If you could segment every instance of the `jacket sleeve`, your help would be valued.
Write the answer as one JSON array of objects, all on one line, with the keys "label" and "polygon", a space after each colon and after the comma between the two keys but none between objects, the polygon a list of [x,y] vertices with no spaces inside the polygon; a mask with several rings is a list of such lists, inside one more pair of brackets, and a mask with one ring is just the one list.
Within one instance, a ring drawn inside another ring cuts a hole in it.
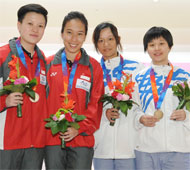
[{"label": "jacket sleeve", "polygon": [[102,114],[102,107],[103,105],[101,101],[100,102],[101,97],[104,93],[103,74],[102,68],[101,67],[99,63],[97,63],[96,67],[93,67],[93,85],[90,97],[90,101],[87,106],[87,109],[83,112],[85,112],[86,119],[80,122],[79,123],[80,126],[79,133],[80,134],[84,132],[87,135],[92,135],[99,127]]}]

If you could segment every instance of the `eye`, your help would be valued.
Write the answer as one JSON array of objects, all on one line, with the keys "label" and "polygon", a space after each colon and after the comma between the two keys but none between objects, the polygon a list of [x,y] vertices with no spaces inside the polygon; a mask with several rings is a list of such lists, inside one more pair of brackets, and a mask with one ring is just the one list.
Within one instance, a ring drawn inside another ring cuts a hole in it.
[{"label": "eye", "polygon": [[99,38],[98,43],[103,43],[103,41],[104,40],[100,39]]},{"label": "eye", "polygon": [[153,45],[155,44],[151,43],[149,44],[148,45],[148,46],[153,47],[155,46]]},{"label": "eye", "polygon": [[164,45],[165,43],[164,42],[160,42],[160,45]]},{"label": "eye", "polygon": [[83,32],[79,32],[78,34],[79,36],[83,36],[85,34]]},{"label": "eye", "polygon": [[112,41],[114,39],[111,37],[107,40]]},{"label": "eye", "polygon": [[40,28],[44,28],[46,26],[43,25],[39,25]]},{"label": "eye", "polygon": [[32,26],[33,25],[30,21],[28,24],[28,25]]},{"label": "eye", "polygon": [[72,32],[71,31],[67,31],[67,34],[72,34]]}]

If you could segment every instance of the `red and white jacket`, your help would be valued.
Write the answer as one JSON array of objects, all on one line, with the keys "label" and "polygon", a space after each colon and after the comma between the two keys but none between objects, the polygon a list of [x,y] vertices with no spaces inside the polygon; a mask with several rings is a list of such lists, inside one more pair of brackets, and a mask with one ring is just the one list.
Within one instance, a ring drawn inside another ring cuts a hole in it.
[{"label": "red and white jacket", "polygon": [[[35,72],[38,61],[40,60],[40,75],[37,79],[38,83],[36,87],[36,91],[40,97],[38,102],[34,103],[30,101],[29,97],[25,94],[23,94],[22,118],[17,118],[17,107],[7,108],[6,109],[5,100],[8,95],[0,96],[0,149],[7,150],[27,148],[33,147],[40,148],[45,146],[45,124],[44,119],[47,117],[46,92],[45,88],[46,80],[45,60],[44,55],[36,45],[36,50],[32,60],[24,51],[24,53],[28,69],[26,69],[22,63],[19,58],[20,70],[20,75],[26,76],[30,80],[35,77]],[[16,39],[9,40],[9,44],[0,47],[0,88],[4,87],[3,86],[3,82],[5,82],[9,76],[10,70],[8,66],[8,62],[12,60],[12,55],[18,56],[18,54],[15,43]]]},{"label": "red and white jacket", "polygon": [[[74,112],[80,115],[85,115],[86,119],[79,122],[80,127],[79,131],[79,135],[77,136],[69,142],[66,142],[66,146],[77,147],[94,147],[94,138],[93,134],[99,127],[102,111],[102,102],[99,102],[101,97],[104,93],[103,78],[103,74],[102,69],[99,63],[94,59],[88,56],[84,49],[81,49],[81,56],[74,78],[72,87],[71,98],[76,102]],[[47,81],[49,85],[48,105],[48,109],[49,115],[56,113],[61,106],[61,100],[60,95],[63,91],[63,75],[62,70],[61,55],[64,49],[65,48],[61,48],[54,56],[49,57],[50,62],[49,66],[49,70],[47,74]],[[61,141],[57,133],[54,137],[51,133],[51,129],[47,129],[47,145],[61,145]],[[90,84],[90,88],[86,88],[79,84],[82,81]],[[68,63],[67,65],[68,69],[69,69]]]}]

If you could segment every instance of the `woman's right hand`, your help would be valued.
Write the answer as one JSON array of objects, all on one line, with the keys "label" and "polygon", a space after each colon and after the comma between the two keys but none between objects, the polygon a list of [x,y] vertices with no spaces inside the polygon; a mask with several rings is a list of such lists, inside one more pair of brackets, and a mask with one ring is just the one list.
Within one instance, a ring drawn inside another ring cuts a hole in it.
[{"label": "woman's right hand", "polygon": [[140,120],[140,124],[141,123],[145,126],[150,127],[154,127],[155,126],[157,121],[159,121],[159,119],[154,116],[148,115],[143,115],[142,117],[141,115],[139,122]]},{"label": "woman's right hand", "polygon": [[12,93],[10,93],[6,98],[6,107],[10,107],[17,106],[19,104],[23,104],[23,98],[22,93],[16,92]]},{"label": "woman's right hand", "polygon": [[115,119],[119,118],[119,114],[118,110],[114,108],[109,108],[111,109],[107,109],[106,112],[106,116],[109,121],[113,123],[115,122]]}]

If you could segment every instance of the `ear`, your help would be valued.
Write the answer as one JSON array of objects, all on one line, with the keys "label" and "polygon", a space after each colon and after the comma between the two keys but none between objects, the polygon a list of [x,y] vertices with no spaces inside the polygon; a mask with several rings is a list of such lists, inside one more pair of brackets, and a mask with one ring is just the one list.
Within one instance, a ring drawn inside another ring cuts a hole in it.
[{"label": "ear", "polygon": [[61,33],[61,37],[63,41],[64,39],[64,33]]},{"label": "ear", "polygon": [[17,28],[20,34],[21,24],[18,20],[17,24]]}]

